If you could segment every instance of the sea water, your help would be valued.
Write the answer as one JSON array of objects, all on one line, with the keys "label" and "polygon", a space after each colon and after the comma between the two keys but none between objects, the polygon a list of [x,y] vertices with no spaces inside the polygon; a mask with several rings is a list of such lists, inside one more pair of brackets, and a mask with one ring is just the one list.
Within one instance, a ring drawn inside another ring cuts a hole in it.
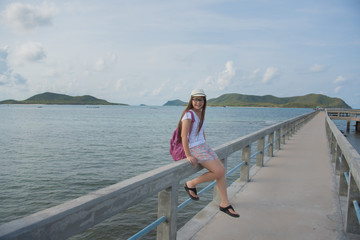
[{"label": "sea water", "polygon": [[[172,133],[176,127],[184,107],[116,106],[71,106],[49,105],[0,105],[0,218],[0,224],[8,222],[65,202],[99,189],[173,162],[169,152],[169,143]],[[214,147],[274,124],[312,111],[313,109],[208,107],[206,111],[206,134],[208,143]],[[156,195],[143,202],[75,237],[72,239],[126,239],[156,219],[157,211],[157,197]],[[179,214],[179,227],[211,200],[211,192],[200,201],[186,207]],[[187,200],[187,194],[180,188],[180,202]],[[154,231],[144,239],[154,239]]]}]

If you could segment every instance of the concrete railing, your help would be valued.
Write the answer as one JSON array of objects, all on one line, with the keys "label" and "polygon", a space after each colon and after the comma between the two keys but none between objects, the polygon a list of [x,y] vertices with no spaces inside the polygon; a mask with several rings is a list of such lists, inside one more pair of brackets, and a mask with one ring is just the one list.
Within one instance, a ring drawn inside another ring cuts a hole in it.
[{"label": "concrete railing", "polygon": [[348,141],[344,135],[342,134],[327,114],[326,116],[326,127],[329,145],[333,163],[335,163],[335,173],[339,176],[338,191],[338,195],[347,197],[347,201],[345,213],[344,228],[345,232],[356,234],[360,234],[360,211],[359,207],[360,197],[360,193],[359,189],[360,185],[360,156],[359,154]]},{"label": "concrete railing", "polygon": [[[23,218],[4,224],[0,226],[0,239],[65,239],[71,236],[78,234],[95,225],[158,193],[158,219],[151,227],[157,227],[157,239],[176,239],[177,229],[177,223],[178,205],[178,194],[180,181],[201,170],[201,166],[193,167],[185,160],[181,160],[121,182],[99,190],[57,206],[39,212]],[[240,171],[240,181],[249,181],[250,158],[256,156],[256,166],[263,166],[265,149],[267,156],[272,157],[275,150],[280,150],[282,144],[305,123],[317,113],[311,112],[271,126],[222,145],[214,149],[226,168],[227,158],[232,154],[238,151],[242,151],[242,158],[239,165]],[[257,143],[257,151],[251,155],[251,143]],[[214,199],[220,199],[216,189],[214,188]]]}]

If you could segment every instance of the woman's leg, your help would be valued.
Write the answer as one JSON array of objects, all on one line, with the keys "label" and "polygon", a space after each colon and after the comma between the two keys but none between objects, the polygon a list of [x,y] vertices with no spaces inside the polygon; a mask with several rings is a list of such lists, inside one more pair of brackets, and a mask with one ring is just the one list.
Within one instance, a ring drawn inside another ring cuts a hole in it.
[{"label": "woman's leg", "polygon": [[[209,171],[192,180],[187,182],[187,186],[191,188],[193,188],[197,185],[201,183],[216,180],[221,200],[220,206],[222,207],[226,207],[230,205],[227,194],[225,171],[225,170],[220,160],[216,158],[215,160],[205,162],[201,162],[200,164]],[[191,195],[198,197],[192,191]],[[232,212],[236,214],[236,213],[231,210],[230,211]]]}]

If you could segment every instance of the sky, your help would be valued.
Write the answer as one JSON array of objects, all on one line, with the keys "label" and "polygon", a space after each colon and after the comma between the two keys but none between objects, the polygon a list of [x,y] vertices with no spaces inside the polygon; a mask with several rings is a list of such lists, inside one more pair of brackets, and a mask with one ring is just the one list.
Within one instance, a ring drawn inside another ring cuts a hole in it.
[{"label": "sky", "polygon": [[261,96],[272,95],[279,97],[299,96],[315,93],[341,98],[353,108],[360,108],[360,0],[307,0],[297,1],[275,0],[184,0],[180,1],[166,0],[110,0],[102,1],[88,0],[20,1],[0,0],[0,100],[13,99],[22,101],[38,93],[51,92],[75,96],[90,95],[116,103],[156,105],[163,105],[169,100],[179,99],[188,102],[192,88],[203,88],[209,100],[227,93],[236,93]]}]

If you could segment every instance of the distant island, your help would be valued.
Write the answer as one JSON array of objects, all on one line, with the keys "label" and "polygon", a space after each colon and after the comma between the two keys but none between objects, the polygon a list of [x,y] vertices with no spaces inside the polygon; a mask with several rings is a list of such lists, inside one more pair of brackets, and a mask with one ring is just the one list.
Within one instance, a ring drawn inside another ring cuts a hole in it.
[{"label": "distant island", "polygon": [[[325,95],[319,94],[308,94],[303,96],[287,97],[281,98],[270,95],[261,96],[240,94],[234,93],[229,94],[225,94],[213,99],[209,99],[207,102],[207,106],[221,106],[244,107],[270,107],[293,108],[314,108],[318,107],[331,108],[352,108],[345,103],[342,99],[338,98],[332,98]],[[180,100],[172,100],[164,104],[164,106],[183,106],[188,104]]]},{"label": "distant island", "polygon": [[163,105],[165,106],[183,106],[187,105],[187,102],[184,102],[178,99],[176,100],[168,101],[168,102]]},{"label": "distant island", "polygon": [[92,96],[88,95],[80,96],[76,96],[74,97],[63,94],[52,93],[50,92],[46,92],[41,94],[35,95],[23,101],[11,100],[0,101],[0,104],[46,104],[69,105],[126,105],[128,104],[115,103],[111,103],[105,100],[96,98]]}]

